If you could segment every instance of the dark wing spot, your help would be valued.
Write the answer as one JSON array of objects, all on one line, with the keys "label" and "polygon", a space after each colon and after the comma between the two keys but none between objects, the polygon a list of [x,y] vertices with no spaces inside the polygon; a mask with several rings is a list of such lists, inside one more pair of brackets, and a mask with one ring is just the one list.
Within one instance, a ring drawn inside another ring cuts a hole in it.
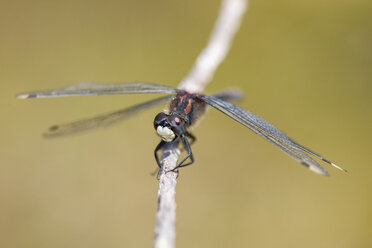
[{"label": "dark wing spot", "polygon": [[53,132],[58,130],[60,126],[56,125],[54,125],[50,127],[49,130],[51,132]]},{"label": "dark wing spot", "polygon": [[310,167],[309,164],[305,163],[307,162],[301,161],[301,164],[309,168]]}]

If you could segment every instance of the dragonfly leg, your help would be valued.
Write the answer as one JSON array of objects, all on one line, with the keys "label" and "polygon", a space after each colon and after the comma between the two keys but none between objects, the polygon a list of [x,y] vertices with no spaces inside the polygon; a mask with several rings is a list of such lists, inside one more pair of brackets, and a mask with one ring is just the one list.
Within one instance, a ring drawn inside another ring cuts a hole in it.
[{"label": "dragonfly leg", "polygon": [[196,137],[191,133],[187,131],[186,130],[185,135],[186,137],[190,138],[189,146],[190,144],[190,146],[196,141]]},{"label": "dragonfly leg", "polygon": [[[182,135],[181,137],[185,148],[188,154],[186,156],[172,171],[174,171],[178,169],[180,167],[184,167],[192,164],[193,162],[194,164],[194,158],[191,149],[190,145],[185,135]],[[185,164],[184,163],[189,157],[191,161]]]},{"label": "dragonfly leg", "polygon": [[[189,141],[188,142],[190,147],[194,142],[195,144],[196,138],[192,133],[191,133],[187,131],[183,134],[191,140]],[[184,148],[185,149],[186,149],[187,152],[187,147],[185,144],[182,150],[181,148],[182,152]],[[184,166],[179,166],[182,167]]]},{"label": "dragonfly leg", "polygon": [[160,169],[162,168],[159,158],[157,154],[158,151],[163,148],[163,147],[166,143],[165,141],[161,140],[161,141],[157,146],[155,149],[154,153],[157,164]]}]

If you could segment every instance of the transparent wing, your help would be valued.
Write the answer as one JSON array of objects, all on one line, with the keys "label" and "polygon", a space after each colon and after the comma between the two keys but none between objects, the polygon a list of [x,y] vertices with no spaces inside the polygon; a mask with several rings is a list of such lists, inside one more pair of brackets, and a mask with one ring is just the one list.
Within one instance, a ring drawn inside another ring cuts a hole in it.
[{"label": "transparent wing", "polygon": [[119,94],[135,94],[158,93],[176,93],[177,89],[171,87],[149,83],[143,83],[139,82],[127,83],[105,84],[96,83],[90,82],[85,82],[70,86],[63,88],[46,91],[39,91],[33,92],[21,93],[16,96],[19,98],[31,98],[54,97],[72,96],[89,95]]},{"label": "transparent wing", "polygon": [[94,117],[72,122],[65,124],[51,126],[44,134],[45,137],[55,137],[65,135],[72,134],[97,128],[106,127],[117,123],[126,119],[139,112],[148,108],[164,102],[169,100],[174,96],[166,96],[149,101],[127,108],[118,111],[107,113]]},{"label": "transparent wing", "polygon": [[240,90],[236,89],[229,89],[227,90],[213,94],[213,97],[217,98],[221,100],[226,101],[241,100],[243,98],[243,94]]},{"label": "transparent wing", "polygon": [[327,171],[312,158],[303,151],[305,151],[317,157],[341,170],[345,170],[329,161],[312,151],[300,145],[291,139],[285,134],[279,130],[273,125],[267,121],[251,112],[241,108],[233,104],[212,96],[200,96],[201,99],[211,106],[215,108],[241,124],[247,127],[267,140],[275,145],[287,154],[307,167],[314,172],[325,175],[329,175]]}]

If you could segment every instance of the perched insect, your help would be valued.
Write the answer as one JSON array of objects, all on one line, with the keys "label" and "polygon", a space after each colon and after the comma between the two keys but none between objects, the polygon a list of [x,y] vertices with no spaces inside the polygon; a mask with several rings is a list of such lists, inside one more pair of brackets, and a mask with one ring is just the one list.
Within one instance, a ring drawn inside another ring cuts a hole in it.
[{"label": "perched insect", "polygon": [[[107,126],[125,119],[151,106],[171,100],[168,111],[160,113],[155,117],[154,123],[154,127],[161,140],[154,152],[157,164],[161,167],[157,152],[164,147],[165,144],[171,142],[182,142],[187,152],[187,156],[178,163],[175,169],[192,164],[194,160],[191,148],[191,144],[195,141],[195,138],[188,129],[205,111],[207,106],[211,106],[258,134],[279,148],[291,157],[307,167],[314,172],[325,175],[329,175],[327,171],[311,157],[308,154],[315,156],[329,164],[343,171],[347,171],[307,148],[297,143],[270,123],[258,116],[229,102],[240,97],[240,93],[236,91],[228,91],[209,96],[195,93],[190,93],[180,89],[156,84],[135,82],[135,83],[102,84],[94,83],[82,83],[64,88],[54,90],[23,93],[17,95],[18,98],[36,98],[70,96],[87,95],[122,94],[136,94],[163,93],[172,95],[163,97],[136,105],[125,109],[78,121],[67,124],[57,125],[52,126],[44,135],[48,137],[52,137],[74,133],[95,128]],[[187,159],[191,160],[186,163]]]}]

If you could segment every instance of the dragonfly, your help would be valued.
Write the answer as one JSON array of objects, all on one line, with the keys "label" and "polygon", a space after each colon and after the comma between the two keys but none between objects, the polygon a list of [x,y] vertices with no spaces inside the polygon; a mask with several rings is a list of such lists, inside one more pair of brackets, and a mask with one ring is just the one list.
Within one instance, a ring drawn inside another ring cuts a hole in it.
[{"label": "dragonfly", "polygon": [[16,96],[21,99],[30,98],[43,98],[72,96],[93,95],[132,94],[167,94],[167,95],[120,110],[65,124],[51,126],[44,134],[47,137],[56,137],[71,134],[102,127],[106,127],[124,120],[150,107],[164,103],[169,102],[168,108],[156,115],[153,124],[157,134],[161,139],[160,143],[155,147],[154,154],[157,165],[162,168],[158,153],[167,143],[175,142],[182,143],[187,155],[179,162],[173,170],[192,164],[195,160],[192,152],[191,145],[195,142],[196,138],[190,131],[190,127],[192,127],[205,112],[209,106],[221,112],[265,139],[291,157],[314,172],[323,175],[329,175],[328,171],[319,164],[312,156],[316,157],[338,169],[346,172],[346,170],[337,165],[311,150],[299,144],[266,120],[255,114],[230,102],[239,99],[241,95],[240,91],[234,90],[225,91],[212,95],[208,95],[196,93],[191,93],[181,89],[157,84],[141,82],[134,82],[110,84],[106,84],[86,82],[66,87],[52,90],[21,93]]}]

